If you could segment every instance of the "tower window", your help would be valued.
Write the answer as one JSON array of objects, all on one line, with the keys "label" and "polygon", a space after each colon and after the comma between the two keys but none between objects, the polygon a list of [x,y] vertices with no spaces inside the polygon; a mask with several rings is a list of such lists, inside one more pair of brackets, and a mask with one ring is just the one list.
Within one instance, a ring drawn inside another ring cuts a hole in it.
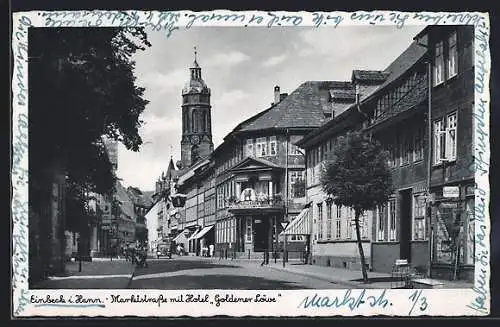
[{"label": "tower window", "polygon": [[207,130],[207,113],[208,112],[204,111],[202,117],[202,128],[203,132],[206,132]]},{"label": "tower window", "polygon": [[198,131],[197,120],[197,110],[193,110],[191,115],[191,130],[192,132],[196,132]]}]

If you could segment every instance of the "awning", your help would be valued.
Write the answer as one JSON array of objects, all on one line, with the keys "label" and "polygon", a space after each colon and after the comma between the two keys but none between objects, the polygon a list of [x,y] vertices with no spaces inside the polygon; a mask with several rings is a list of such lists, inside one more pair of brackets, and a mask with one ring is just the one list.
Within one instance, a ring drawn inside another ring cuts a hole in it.
[{"label": "awning", "polygon": [[187,238],[186,237],[183,232],[180,233],[172,240],[177,243],[183,238]]},{"label": "awning", "polygon": [[188,241],[190,241],[194,239],[196,239],[196,235],[202,230],[195,232],[194,231],[188,239]]},{"label": "awning", "polygon": [[197,233],[194,237],[196,239],[202,238],[204,235],[214,227],[214,225],[212,225],[204,227],[201,231]]},{"label": "awning", "polygon": [[303,209],[299,215],[290,223],[288,225],[284,231],[280,235],[286,234],[287,235],[311,234],[311,208],[309,207]]}]

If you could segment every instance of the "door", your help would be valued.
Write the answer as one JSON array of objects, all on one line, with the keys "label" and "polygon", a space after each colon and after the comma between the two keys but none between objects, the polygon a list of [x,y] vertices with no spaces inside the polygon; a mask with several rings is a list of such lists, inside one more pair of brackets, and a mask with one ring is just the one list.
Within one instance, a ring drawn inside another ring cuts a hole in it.
[{"label": "door", "polygon": [[261,217],[257,216],[254,220],[254,232],[253,236],[254,240],[254,251],[257,252],[261,252],[266,250],[268,242],[268,225],[266,220]]},{"label": "door", "polygon": [[411,189],[400,191],[400,216],[400,259],[406,259],[411,263],[411,237],[412,215],[412,204]]}]

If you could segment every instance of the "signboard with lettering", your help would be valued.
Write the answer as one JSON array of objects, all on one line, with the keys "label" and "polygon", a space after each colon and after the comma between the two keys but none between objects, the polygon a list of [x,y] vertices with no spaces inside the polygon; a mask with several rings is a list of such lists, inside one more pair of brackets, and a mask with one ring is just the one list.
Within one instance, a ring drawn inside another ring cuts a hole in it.
[{"label": "signboard with lettering", "polygon": [[443,189],[443,197],[448,198],[455,198],[459,197],[460,192],[459,191],[459,187],[457,186],[444,186]]}]

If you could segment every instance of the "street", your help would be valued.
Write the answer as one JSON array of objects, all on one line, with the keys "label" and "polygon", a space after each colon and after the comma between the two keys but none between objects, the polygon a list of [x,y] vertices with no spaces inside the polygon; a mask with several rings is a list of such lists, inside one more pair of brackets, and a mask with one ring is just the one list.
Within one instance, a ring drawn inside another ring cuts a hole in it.
[{"label": "street", "polygon": [[163,289],[167,290],[184,289],[234,289],[238,290],[287,289],[342,289],[346,286],[313,277],[290,272],[273,269],[267,266],[261,266],[259,261],[242,261],[220,260],[216,258],[182,257],[173,258],[148,259],[148,268],[139,268],[124,260],[84,262],[82,272],[78,272],[78,264],[73,262],[67,265],[68,272],[67,276],[54,277],[35,286],[36,289]]},{"label": "street", "polygon": [[212,259],[188,258],[174,258],[172,259],[150,259],[147,268],[136,268],[133,279],[127,288],[136,289],[235,289],[244,290],[267,289],[323,289],[346,288],[344,286],[321,280],[282,271],[278,271],[261,266],[259,261],[220,261],[216,258]]}]

